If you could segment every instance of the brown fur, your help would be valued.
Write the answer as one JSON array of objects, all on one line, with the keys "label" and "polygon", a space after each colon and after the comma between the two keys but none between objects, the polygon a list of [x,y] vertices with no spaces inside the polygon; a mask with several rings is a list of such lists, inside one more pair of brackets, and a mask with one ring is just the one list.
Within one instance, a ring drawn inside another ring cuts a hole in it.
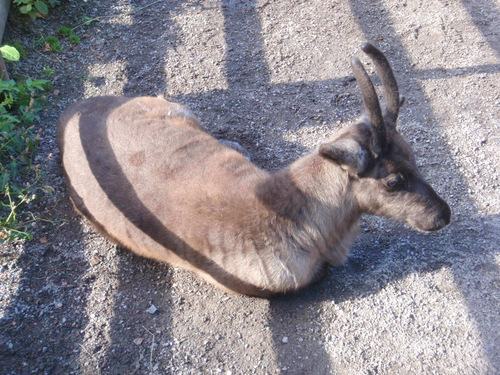
[{"label": "brown fur", "polygon": [[[97,97],[74,103],[61,117],[58,132],[58,140],[70,196],[76,207],[100,232],[137,254],[190,269],[216,285],[235,292],[264,297],[301,288],[318,279],[326,262],[336,265],[343,264],[356,236],[359,217],[365,212],[391,217],[423,230],[435,230],[449,223],[449,208],[424,181],[417,170],[412,152],[393,127],[387,131],[387,145],[377,157],[371,150],[373,128],[368,120],[362,120],[336,135],[318,150],[298,160],[283,170],[271,174],[259,169],[238,152],[224,145],[206,133],[192,113],[183,106],[157,98]],[[408,183],[407,190],[388,190],[386,179],[403,172]]]}]

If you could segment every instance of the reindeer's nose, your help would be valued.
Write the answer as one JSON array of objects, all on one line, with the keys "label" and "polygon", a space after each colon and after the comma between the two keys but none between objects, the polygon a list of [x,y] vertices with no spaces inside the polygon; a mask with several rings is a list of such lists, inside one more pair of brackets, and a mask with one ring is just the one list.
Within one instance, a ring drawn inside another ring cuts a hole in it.
[{"label": "reindeer's nose", "polygon": [[436,217],[434,221],[434,230],[438,230],[449,224],[451,217],[451,212],[450,208],[447,203],[443,202],[441,209],[439,213]]}]

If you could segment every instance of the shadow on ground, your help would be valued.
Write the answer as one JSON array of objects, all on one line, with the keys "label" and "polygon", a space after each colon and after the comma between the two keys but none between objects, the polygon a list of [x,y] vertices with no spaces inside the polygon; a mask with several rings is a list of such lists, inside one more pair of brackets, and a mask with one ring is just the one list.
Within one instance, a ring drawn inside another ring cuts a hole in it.
[{"label": "shadow on ground", "polygon": [[[108,259],[116,264],[116,284],[105,292],[105,303],[113,307],[112,322],[86,316],[85,305],[96,302],[91,295],[97,280],[84,278],[89,268],[99,266],[107,257],[99,249],[94,253],[103,259],[95,266],[81,256],[71,257],[68,253],[85,253],[83,238],[88,235],[74,220],[65,201],[65,213],[72,219],[56,237],[65,237],[65,244],[28,244],[17,263],[22,270],[21,282],[23,286],[0,325],[5,343],[0,346],[2,363],[9,373],[27,373],[36,370],[46,373],[76,372],[78,368],[114,373],[116,368],[149,367],[148,349],[143,349],[140,356],[136,357],[135,343],[128,341],[130,330],[135,330],[137,338],[153,343],[154,335],[162,335],[169,340],[173,309],[168,270],[165,266],[119,252],[115,255],[119,259]],[[215,124],[208,130],[216,136],[237,141],[250,151],[258,165],[267,169],[279,168],[306,151],[307,147],[285,140],[281,131],[318,126],[317,113],[322,112],[321,121],[327,124],[355,116],[361,107],[361,99],[344,100],[342,94],[358,92],[352,77],[323,81],[271,85],[264,53],[262,32],[255,1],[242,2],[227,0],[222,2],[225,38],[228,48],[225,70],[229,89],[177,96],[176,100],[190,105],[206,124]],[[303,327],[303,320],[314,318],[314,314],[304,312],[306,307],[320,315],[325,302],[340,302],[375,294],[389,284],[410,274],[433,272],[445,267],[451,270],[486,344],[498,342],[497,333],[489,331],[484,313],[469,298],[468,286],[459,281],[461,262],[468,256],[492,256],[486,245],[476,243],[477,228],[486,225],[498,226],[499,217],[476,217],[453,223],[444,231],[430,235],[417,234],[399,225],[385,223],[392,231],[382,233],[370,219],[362,226],[366,230],[355,245],[352,256],[344,267],[333,269],[324,281],[299,293],[271,300],[269,304],[269,325],[274,342],[278,367],[284,368],[301,354],[302,367],[297,373],[326,374],[335,373],[335,365],[321,342],[305,348],[298,339],[308,332],[290,331],[290,327]],[[116,27],[116,39],[110,39],[103,48],[108,50],[107,61],[127,61],[127,82],[124,91],[126,95],[149,95],[164,92],[167,83],[161,79],[168,52],[160,56],[154,48],[158,39],[166,38],[173,49],[179,42],[174,23],[167,15],[183,11],[184,2],[176,1],[166,5],[163,25],[147,25],[154,9],[147,9],[138,16],[132,16],[131,25]],[[364,2],[350,1],[350,7],[367,40],[377,41],[383,32],[383,47],[394,66],[400,82],[408,82],[410,76],[425,79],[444,78],[500,69],[500,65],[471,67],[443,72],[437,70],[413,71],[410,59],[381,1]],[[488,9],[491,18],[500,19],[498,7],[489,0],[483,0],[480,5],[462,1],[463,6],[492,49],[500,53],[487,19],[483,19],[482,9]],[[151,286],[150,303],[162,311],[162,332],[155,331],[158,321],[153,322],[142,312],[149,307],[139,304],[145,300],[136,285],[155,280]],[[150,63],[146,65],[136,59],[136,50],[120,45],[119,36],[124,33],[135,33],[132,44],[149,47]],[[401,91],[420,103],[429,103],[421,86],[414,83],[403,87]],[[107,337],[88,337],[81,341],[83,331],[90,324],[106,326]],[[424,124],[428,118],[435,118],[431,105],[424,105],[424,110],[412,120]],[[55,321],[51,311],[73,310],[71,321]],[[470,270],[475,273],[488,272],[498,275],[500,270],[490,264],[490,268]],[[464,238],[464,233],[470,233],[468,242],[457,242],[457,238]],[[276,155],[276,149],[287,149],[286,155]],[[441,131],[436,124],[429,134],[436,134]],[[147,1],[137,1],[136,6],[147,5]],[[474,205],[471,198],[464,196],[470,206]],[[444,158],[453,159],[447,149]],[[46,306],[39,303],[48,300],[54,300]],[[321,326],[307,326],[321,332]],[[94,357],[101,359],[93,368]],[[252,121],[257,122],[251,129],[247,125]],[[285,335],[291,343],[283,345]],[[299,110],[294,106],[299,102],[303,104]],[[66,274],[76,278],[69,281]],[[446,185],[437,190],[446,191]],[[201,6],[190,2],[188,6]],[[432,168],[445,169],[439,165]]]}]

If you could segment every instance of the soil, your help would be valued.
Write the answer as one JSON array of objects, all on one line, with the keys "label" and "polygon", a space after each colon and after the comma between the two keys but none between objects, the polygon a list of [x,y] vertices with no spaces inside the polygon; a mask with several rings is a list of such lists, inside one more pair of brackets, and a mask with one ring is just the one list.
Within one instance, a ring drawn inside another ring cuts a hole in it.
[{"label": "soil", "polygon": [[[54,89],[47,95],[49,104],[39,124],[45,134],[36,160],[41,163],[55,192],[31,208],[39,219],[33,226],[34,240],[1,247],[0,280],[0,374],[335,374],[500,374],[500,181],[500,5],[492,0],[461,1],[375,0],[276,0],[222,1],[86,0],[65,1],[44,20],[25,23],[11,15],[4,37],[25,44],[29,55],[10,74],[41,72],[42,66],[54,69]],[[186,271],[138,257],[105,240],[72,210],[63,181],[55,136],[58,115],[72,102],[95,95],[162,95],[190,106],[213,135],[242,144],[258,166],[272,171],[286,165],[356,118],[362,109],[361,97],[350,68],[349,59],[356,54],[374,71],[358,47],[367,39],[381,48],[392,63],[406,102],[398,126],[413,146],[423,174],[453,209],[452,223],[438,233],[424,234],[384,219],[365,217],[361,224],[361,234],[345,267],[331,268],[325,280],[299,293],[269,300],[226,294]],[[63,41],[63,54],[46,53],[35,41],[67,25],[74,27],[82,42],[74,47]],[[88,26],[83,25],[83,17],[99,18]]]}]

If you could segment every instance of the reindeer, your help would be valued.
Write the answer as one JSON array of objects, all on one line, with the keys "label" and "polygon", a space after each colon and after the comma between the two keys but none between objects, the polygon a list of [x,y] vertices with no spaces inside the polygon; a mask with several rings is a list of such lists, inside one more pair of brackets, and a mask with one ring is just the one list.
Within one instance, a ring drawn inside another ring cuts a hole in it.
[{"label": "reindeer", "polygon": [[95,97],[72,104],[61,116],[58,131],[58,141],[70,197],[76,209],[104,235],[136,254],[192,270],[213,284],[236,293],[264,297],[300,289],[320,279],[325,274],[326,264],[342,265],[357,235],[359,218],[364,213],[389,217],[422,231],[436,231],[449,223],[451,214],[449,206],[435,192],[418,171],[414,154],[395,127],[402,102],[391,66],[383,53],[367,42],[361,48],[374,62],[384,87],[386,107],[382,110],[375,89],[360,60],[353,57],[352,67],[363,97],[364,115],[352,125],[337,132],[317,150],[297,160],[284,169],[271,173],[258,168],[240,153],[209,135],[192,112],[182,105],[152,97]]}]

